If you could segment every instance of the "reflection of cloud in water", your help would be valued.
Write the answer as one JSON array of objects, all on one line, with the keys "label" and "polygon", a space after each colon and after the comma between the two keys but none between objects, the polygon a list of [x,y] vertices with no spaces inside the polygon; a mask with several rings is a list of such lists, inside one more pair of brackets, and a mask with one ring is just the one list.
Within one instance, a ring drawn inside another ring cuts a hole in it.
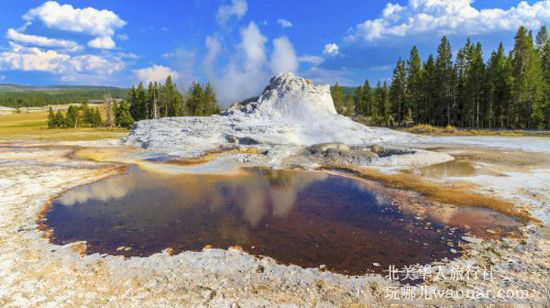
[{"label": "reflection of cloud in water", "polygon": [[130,191],[136,191],[152,189],[158,189],[161,194],[168,195],[175,192],[177,197],[167,202],[174,202],[179,207],[207,206],[213,212],[217,212],[232,204],[237,204],[241,210],[242,218],[252,226],[257,226],[264,217],[271,214],[279,218],[284,218],[291,212],[295,203],[298,193],[314,182],[325,180],[329,175],[319,172],[300,172],[289,170],[272,170],[261,172],[252,172],[248,175],[238,176],[193,175],[183,174],[172,176],[162,176],[145,172],[137,168],[131,168],[128,174],[110,178],[77,188],[64,194],[59,200],[62,204],[70,206],[90,200],[96,200],[107,202],[117,199],[125,198]]},{"label": "reflection of cloud in water", "polygon": [[79,187],[64,194],[59,200],[63,205],[71,206],[77,203],[83,203],[91,199],[105,201],[122,198],[128,193],[128,191],[134,188],[135,184],[131,177],[116,177],[93,183],[85,186]]},{"label": "reflection of cloud in water", "polygon": [[328,175],[320,172],[296,172],[288,170],[271,170],[267,172],[258,173],[252,172],[246,176],[229,177],[195,176],[186,175],[178,176],[177,183],[170,182],[180,188],[180,199],[186,201],[180,206],[202,206],[206,204],[213,213],[222,209],[230,203],[237,203],[242,212],[242,218],[255,227],[267,215],[271,214],[279,218],[283,218],[290,213],[293,207],[298,193],[312,183],[326,179]]},{"label": "reflection of cloud in water", "polygon": [[[310,173],[286,171],[273,171],[268,177],[264,176],[260,181],[257,180],[252,183],[248,183],[246,189],[240,190],[234,190],[233,193],[244,192],[246,201],[241,203],[244,217],[252,226],[256,226],[264,216],[269,213],[268,205],[269,205],[268,199],[272,207],[272,214],[279,218],[283,218],[290,213],[295,203],[298,193],[311,184],[317,181],[321,181],[327,178],[327,175],[323,173]],[[278,177],[275,182],[273,176]]]}]

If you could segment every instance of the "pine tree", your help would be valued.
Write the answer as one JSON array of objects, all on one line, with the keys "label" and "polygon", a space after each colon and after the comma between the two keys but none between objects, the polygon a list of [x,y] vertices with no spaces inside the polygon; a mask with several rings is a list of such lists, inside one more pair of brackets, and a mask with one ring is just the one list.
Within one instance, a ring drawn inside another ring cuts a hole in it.
[{"label": "pine tree", "polygon": [[74,128],[76,129],[79,125],[80,124],[79,117],[80,117],[76,106],[70,105],[67,111],[66,118],[66,126],[70,128]]},{"label": "pine tree", "polygon": [[468,87],[470,94],[472,105],[472,117],[470,126],[475,127],[481,127],[481,112],[483,108],[482,105],[484,96],[483,94],[485,74],[485,68],[483,60],[482,49],[481,44],[478,42],[475,46],[470,49],[469,58],[469,69],[467,73]]},{"label": "pine tree", "polygon": [[344,98],[342,90],[337,81],[336,84],[332,87],[331,88],[331,94],[336,110],[341,115],[344,111]]},{"label": "pine tree", "polygon": [[92,126],[95,127],[101,127],[103,123],[102,124],[102,120],[100,112],[98,108],[97,107],[93,109],[92,118]]},{"label": "pine tree", "polygon": [[346,95],[344,102],[344,112],[343,114],[348,117],[352,117],[354,114],[354,99],[352,95]]},{"label": "pine tree", "polygon": [[452,86],[453,72],[451,48],[450,44],[444,35],[438,48],[438,54],[435,66],[435,73],[436,87],[438,90],[436,97],[435,112],[438,114],[445,115],[445,118],[437,117],[436,123],[441,125],[444,123],[451,125],[452,106],[453,108],[452,95]]},{"label": "pine tree", "polygon": [[220,110],[214,90],[210,83],[205,84],[205,89],[204,91],[207,98],[207,103],[206,114],[204,115],[209,115],[216,114],[220,113]]},{"label": "pine tree", "polygon": [[177,116],[182,114],[181,106],[181,97],[179,97],[177,90],[175,86],[172,81],[172,78],[169,74],[164,85],[165,99],[165,103],[164,116]]},{"label": "pine tree", "polygon": [[146,106],[145,111],[146,119],[154,119],[155,117],[155,110],[156,94],[155,92],[156,90],[153,82],[149,82],[147,91],[146,102]]},{"label": "pine tree", "polygon": [[81,104],[80,108],[82,115],[82,126],[94,126],[94,110],[90,108],[89,107],[86,103],[82,103],[84,104]]},{"label": "pine tree", "polygon": [[419,117],[418,113],[419,109],[422,99],[422,66],[420,57],[416,46],[413,46],[410,53],[409,59],[407,62],[407,98],[408,104],[412,111],[412,116],[415,123],[419,123]]},{"label": "pine tree", "polygon": [[487,86],[488,90],[487,95],[487,101],[488,103],[485,116],[486,122],[486,127],[490,128],[494,128],[498,127],[503,128],[506,124],[506,114],[508,113],[511,96],[511,78],[509,66],[509,62],[505,54],[504,48],[502,43],[500,43],[497,51],[492,53],[487,69]]},{"label": "pine tree", "polygon": [[47,122],[48,128],[53,128],[57,127],[57,124],[55,120],[55,115],[51,106],[49,109],[48,115],[48,119]]},{"label": "pine tree", "polygon": [[546,26],[547,25],[543,25],[539,31],[536,38],[536,46],[540,61],[541,67],[541,71],[542,77],[544,81],[544,85],[542,97],[542,102],[540,105],[540,113],[542,113],[545,120],[540,126],[544,126],[548,129],[550,129],[550,40]]},{"label": "pine tree", "polygon": [[62,112],[60,111],[62,110],[57,110],[56,114],[55,112],[55,116],[54,121],[55,125],[54,127],[62,128],[67,126],[66,123],[65,117],[64,117]]},{"label": "pine tree", "polygon": [[434,110],[435,104],[438,94],[437,95],[438,90],[436,85],[435,63],[432,55],[430,54],[427,61],[423,66],[422,75],[422,88],[423,92],[422,99],[422,104],[419,109],[420,119],[419,123],[434,124]]},{"label": "pine tree", "polygon": [[540,60],[533,44],[532,35],[525,27],[521,26],[518,30],[515,37],[515,42],[513,51],[512,70],[513,81],[512,96],[514,117],[512,122],[514,127],[523,127],[527,128],[532,127],[538,128],[544,126],[544,110],[543,112],[544,97],[543,93],[544,85]]},{"label": "pine tree", "polygon": [[466,103],[468,99],[468,96],[466,92],[466,82],[467,60],[465,49],[467,49],[467,47],[458,50],[454,67],[454,74],[455,78],[454,83],[454,101],[456,105],[455,107],[458,114],[456,118],[456,122],[460,127],[464,127],[465,119]]},{"label": "pine tree", "polygon": [[364,116],[366,112],[365,111],[366,108],[365,103],[363,91],[363,86],[358,86],[360,87],[357,87],[354,93],[354,113],[358,115]]},{"label": "pine tree", "polygon": [[131,115],[130,108],[129,104],[124,100],[122,100],[119,104],[116,109],[117,112],[115,116],[116,116],[116,125],[120,127],[129,128],[133,125],[134,121],[134,120]]},{"label": "pine tree", "polygon": [[405,125],[404,121],[406,117],[410,112],[410,110],[407,101],[407,94],[406,73],[405,62],[399,59],[394,70],[390,90],[390,105],[391,103],[390,111],[394,118],[396,125]]}]

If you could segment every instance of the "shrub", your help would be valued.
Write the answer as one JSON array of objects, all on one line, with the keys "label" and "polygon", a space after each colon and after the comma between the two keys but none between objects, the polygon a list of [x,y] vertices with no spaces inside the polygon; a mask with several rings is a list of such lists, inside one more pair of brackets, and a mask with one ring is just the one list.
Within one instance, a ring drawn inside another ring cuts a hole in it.
[{"label": "shrub", "polygon": [[421,134],[428,134],[436,132],[437,130],[436,128],[428,124],[418,124],[409,129],[408,131],[412,133]]}]

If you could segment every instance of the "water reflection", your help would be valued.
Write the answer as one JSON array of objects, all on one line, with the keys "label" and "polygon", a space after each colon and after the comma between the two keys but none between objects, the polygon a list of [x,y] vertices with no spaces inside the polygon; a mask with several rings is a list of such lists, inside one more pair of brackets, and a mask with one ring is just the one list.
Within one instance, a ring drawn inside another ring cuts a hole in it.
[{"label": "water reflection", "polygon": [[[127,174],[110,178],[69,191],[54,202],[53,207],[46,217],[46,222],[54,231],[53,242],[60,244],[83,240],[87,241],[89,253],[97,252],[133,256],[146,256],[171,246],[177,253],[184,250],[201,250],[206,244],[223,249],[238,244],[248,252],[270,256],[281,262],[297,264],[306,267],[316,267],[322,264],[335,271],[350,274],[361,274],[369,271],[381,271],[391,264],[398,265],[421,263],[458,255],[450,252],[448,243],[456,243],[462,235],[460,231],[452,233],[434,221],[417,221],[410,215],[402,213],[382,196],[375,194],[359,181],[320,172],[309,172],[294,170],[247,169],[240,176],[200,175],[183,174],[175,176],[152,174],[132,166]],[[132,249],[119,249],[122,245]],[[381,267],[374,267],[372,263],[378,263]]]}]

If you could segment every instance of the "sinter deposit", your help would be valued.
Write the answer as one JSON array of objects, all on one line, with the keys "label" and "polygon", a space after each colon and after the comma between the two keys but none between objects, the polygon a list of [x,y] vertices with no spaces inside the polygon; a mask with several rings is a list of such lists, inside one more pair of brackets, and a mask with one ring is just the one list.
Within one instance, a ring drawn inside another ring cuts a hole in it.
[{"label": "sinter deposit", "polygon": [[[233,105],[221,115],[205,117],[182,117],[140,121],[136,123],[130,135],[125,141],[129,144],[135,144],[169,154],[187,157],[197,156],[207,151],[234,146],[255,146],[269,149],[268,154],[272,159],[271,166],[285,156],[289,156],[305,146],[324,143],[343,143],[349,145],[395,144],[414,143],[420,141],[421,137],[384,128],[372,128],[353,121],[346,117],[337,114],[331,97],[329,85],[315,85],[310,81],[289,73],[274,76],[261,95]],[[422,164],[422,160],[438,161],[443,162],[453,158],[445,154],[421,151],[421,153],[402,155],[399,162],[408,165]],[[387,157],[379,161],[389,163]],[[394,157],[390,163],[397,164]]]}]

